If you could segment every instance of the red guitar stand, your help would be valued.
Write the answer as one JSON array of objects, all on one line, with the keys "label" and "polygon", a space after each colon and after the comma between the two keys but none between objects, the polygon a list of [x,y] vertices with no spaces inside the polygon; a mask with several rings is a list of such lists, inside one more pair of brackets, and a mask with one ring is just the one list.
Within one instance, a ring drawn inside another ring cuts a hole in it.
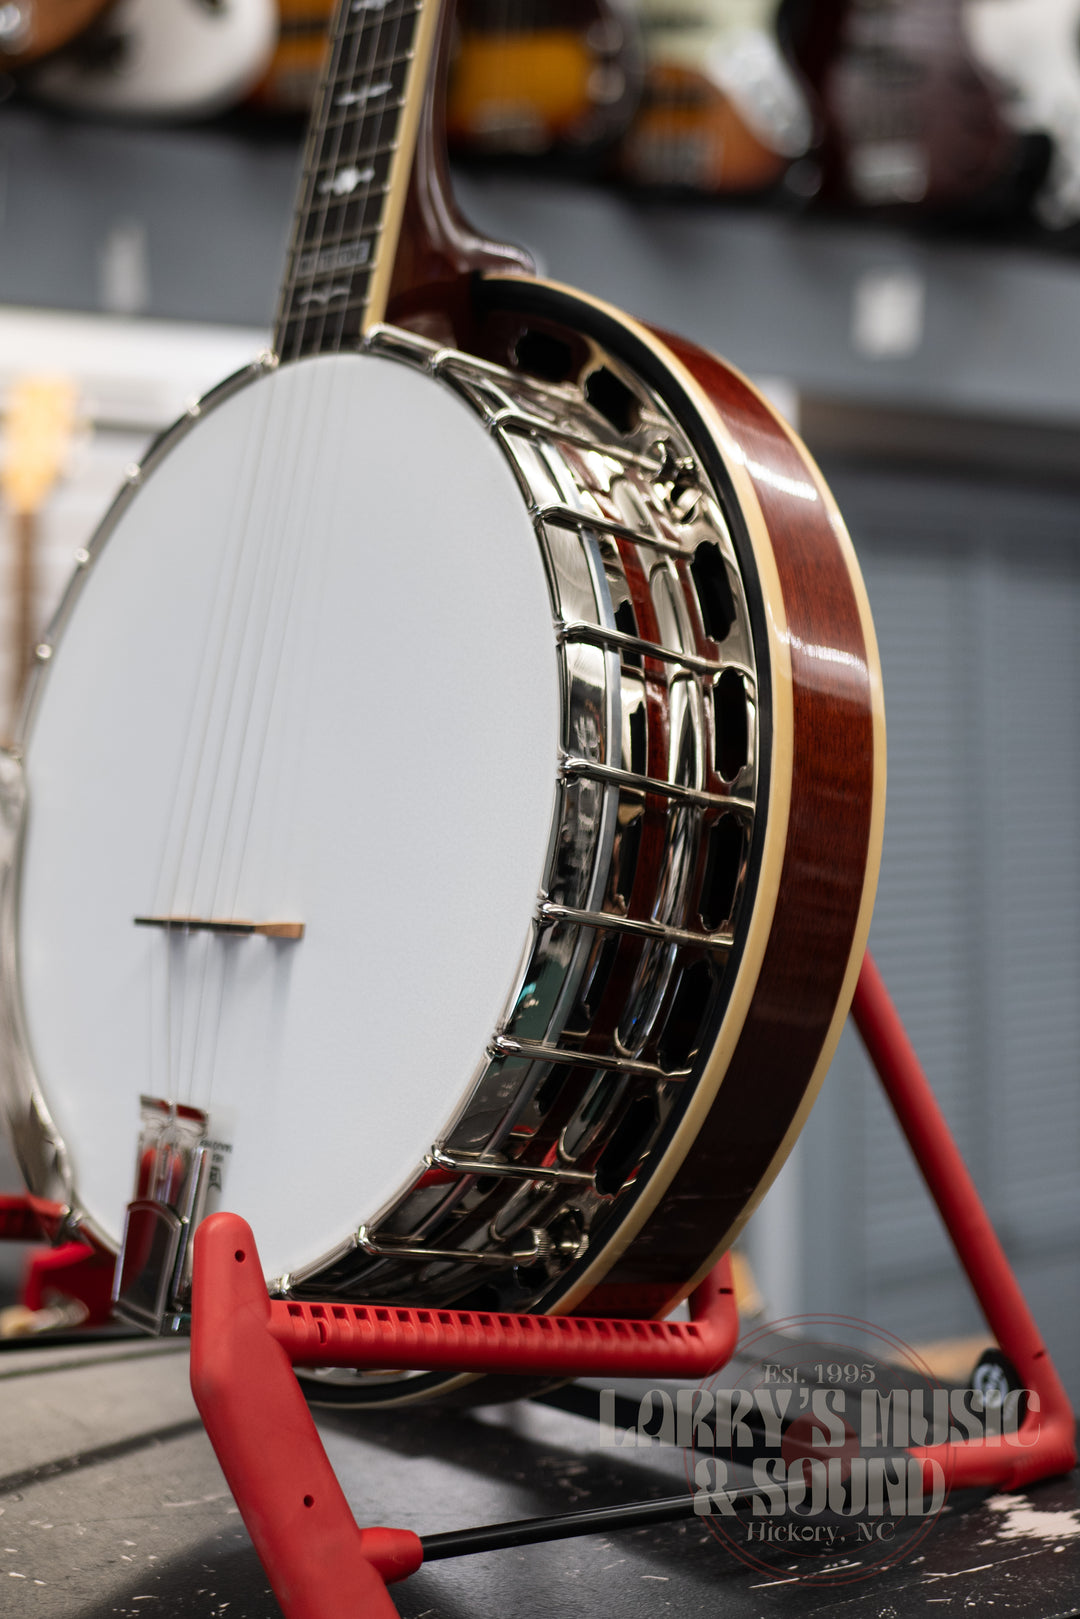
[{"label": "red guitar stand", "polygon": [[[737,1321],[729,1270],[724,1260],[692,1298],[690,1323],[523,1316],[444,1310],[270,1301],[248,1225],[234,1215],[219,1214],[202,1223],[195,1240],[191,1375],[196,1402],[231,1489],[287,1619],[335,1619],[346,1613],[384,1619],[397,1615],[385,1586],[419,1569],[426,1547],[411,1530],[357,1527],[291,1369],[295,1364],[590,1376],[702,1379],[725,1365],[736,1345]],[[932,1489],[931,1461],[941,1463],[950,1486],[1014,1488],[1069,1470],[1077,1462],[1073,1413],[1012,1271],[876,967],[866,955],[851,1012],[995,1337],[1029,1391],[1026,1412],[1016,1434],[921,1448],[927,1493]]]},{"label": "red guitar stand", "polygon": [[[65,1211],[56,1203],[26,1194],[0,1197],[0,1239],[38,1244],[48,1237],[54,1246],[35,1248],[28,1257],[22,1289],[22,1310],[3,1313],[22,1317],[17,1330],[19,1337],[48,1329],[66,1319],[72,1325],[94,1327],[106,1324],[112,1315],[112,1285],[115,1259],[83,1241],[59,1242]],[[0,1336],[8,1336],[0,1321]]]},{"label": "red guitar stand", "polygon": [[1075,1419],[1066,1394],[1041,1338],[1030,1310],[872,956],[866,952],[850,1012],[934,1200],[989,1327],[1029,1393],[1027,1411],[1011,1443],[998,1437],[917,1449],[912,1455],[941,1462],[950,1488],[993,1487],[1012,1489],[1071,1470],[1077,1459]]},{"label": "red guitar stand", "polygon": [[[287,1619],[396,1619],[387,1585],[414,1572],[426,1557],[450,1554],[458,1534],[422,1541],[411,1530],[357,1526],[336,1478],[294,1374],[293,1365],[447,1370],[528,1375],[703,1379],[724,1365],[736,1347],[737,1317],[726,1258],[692,1296],[689,1323],[535,1316],[372,1305],[294,1303],[269,1299],[250,1228],[235,1215],[218,1214],[203,1222],[195,1237],[191,1377],[196,1402],[237,1504]],[[876,967],[867,954],[856,987],[852,1015],[990,1326],[1028,1392],[1024,1416],[1016,1433],[917,1449],[928,1494],[932,1486],[932,1461],[941,1464],[949,1486],[1014,1489],[1072,1469],[1077,1457],[1073,1413],[1027,1305]],[[472,1532],[472,1550],[604,1529],[615,1519],[652,1523],[689,1511],[689,1495],[676,1502],[651,1503],[599,1512]],[[27,1236],[61,1212],[31,1199],[0,1199],[0,1235]]]}]

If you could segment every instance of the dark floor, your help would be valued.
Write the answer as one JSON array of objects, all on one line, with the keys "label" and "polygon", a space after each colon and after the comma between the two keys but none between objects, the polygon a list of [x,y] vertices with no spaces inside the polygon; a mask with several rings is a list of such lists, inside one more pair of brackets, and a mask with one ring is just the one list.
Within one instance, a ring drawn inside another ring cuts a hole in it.
[{"label": "dark floor", "polygon": [[[279,1611],[193,1406],[184,1346],[134,1341],[0,1351],[0,1613],[56,1619],[181,1618],[272,1619]],[[941,1516],[893,1567],[876,1568],[859,1549],[794,1557],[788,1547],[754,1546],[758,1567],[750,1567],[700,1519],[434,1563],[393,1590],[405,1619],[483,1619],[722,1613],[733,1619],[840,1612],[852,1619],[905,1619],[906,1615],[993,1607],[995,1618],[1054,1619],[1080,1611],[1080,1488],[1075,1474],[1017,1495],[949,1502]],[[686,1491],[684,1460],[679,1451],[613,1449],[595,1422],[551,1406],[525,1401],[450,1416],[424,1406],[410,1413],[320,1415],[318,1426],[358,1520],[398,1524],[426,1533]],[[747,1522],[728,1530],[737,1544]]]}]

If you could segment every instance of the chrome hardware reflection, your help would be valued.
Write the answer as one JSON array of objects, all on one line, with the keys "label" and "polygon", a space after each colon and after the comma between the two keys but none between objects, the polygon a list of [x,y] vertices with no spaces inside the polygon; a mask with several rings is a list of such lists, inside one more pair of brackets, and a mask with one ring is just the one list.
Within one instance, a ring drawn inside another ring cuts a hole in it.
[{"label": "chrome hardware reflection", "polygon": [[[398,1194],[339,1245],[282,1281],[292,1295],[415,1302],[418,1263],[425,1263],[424,1297],[434,1304],[469,1301],[479,1273],[509,1309],[540,1305],[562,1273],[625,1218],[628,1202],[649,1177],[655,1144],[682,1104],[734,943],[758,798],[757,678],[748,608],[722,500],[670,412],[645,384],[594,345],[587,367],[613,367],[637,399],[634,425],[622,434],[588,402],[582,377],[556,386],[383,326],[369,334],[369,352],[421,370],[456,393],[498,444],[521,487],[547,580],[562,688],[561,736],[552,767],[554,809],[547,864],[518,971],[473,1075],[447,1075],[452,1110],[432,1151]],[[15,968],[14,859],[24,814],[19,762],[0,753],[0,1008],[4,1036],[0,1088],[28,1182],[82,1217],[62,1140],[48,1112],[22,1035]],[[745,758],[729,781],[718,772],[714,688],[737,675],[745,701]],[[186,1237],[198,1209],[188,1196],[182,1206],[155,1199],[163,1262],[182,1293]],[[263,372],[263,360],[201,401],[202,416]],[[91,566],[132,494],[128,485],[88,550]],[[51,645],[89,571],[84,562],[42,644]],[[197,419],[190,413],[147,454],[149,469]],[[722,609],[708,619],[708,570]],[[706,894],[706,874],[717,859],[727,863]],[[169,1314],[176,1293],[149,1312]],[[730,823],[738,835],[713,836]]]},{"label": "chrome hardware reflection", "polygon": [[[521,485],[545,565],[562,672],[563,722],[549,863],[518,979],[484,1061],[425,1165],[454,1171],[451,1182],[423,1176],[372,1218],[351,1254],[290,1279],[294,1294],[320,1290],[392,1301],[415,1293],[417,1261],[429,1261],[424,1295],[438,1303],[469,1297],[479,1267],[498,1284],[509,1308],[528,1309],[648,1171],[650,1151],[688,1078],[700,1039],[692,1025],[680,1051],[669,1029],[679,988],[695,963],[708,963],[706,985],[719,985],[732,947],[757,799],[756,678],[747,605],[722,505],[686,439],[663,405],[637,379],[627,378],[641,406],[635,427],[622,435],[590,405],[579,382],[553,385],[383,327],[368,342],[372,351],[421,366],[461,395],[500,443]],[[727,670],[737,670],[747,696],[747,759],[728,782],[715,769],[712,686]],[[718,926],[707,927],[701,915],[717,902],[702,892],[711,828],[724,816],[736,818],[744,833],[716,890],[734,896]],[[704,545],[732,598],[719,641],[700,634],[706,619],[693,564]],[[559,1230],[562,1221],[581,1236],[530,1265],[509,1233]],[[621,1121],[633,1137],[630,1164],[604,1162]]]},{"label": "chrome hardware reflection", "polygon": [[595,1175],[590,1172],[546,1164],[538,1167],[527,1163],[486,1157],[480,1154],[450,1153],[438,1145],[434,1145],[429,1155],[432,1166],[459,1173],[562,1185],[595,1186]]},{"label": "chrome hardware reflection", "polygon": [[521,1056],[587,1068],[670,1080],[688,1077],[689,1069],[683,1073],[665,1071],[655,1064],[638,1062],[618,1055],[590,1053],[528,1040],[513,1040],[497,1035],[491,1044],[492,1053],[497,1056]]},{"label": "chrome hardware reflection", "polygon": [[555,1249],[555,1245],[545,1232],[534,1229],[530,1246],[522,1249],[441,1249],[434,1246],[409,1244],[409,1242],[381,1234],[372,1235],[367,1226],[361,1225],[358,1229],[356,1238],[358,1248],[372,1257],[433,1263],[446,1261],[475,1265],[502,1267],[509,1264],[533,1264]]},{"label": "chrome hardware reflection", "polygon": [[145,1095],[140,1098],[141,1123],[136,1160],[134,1198],[128,1205],[121,1248],[114,1279],[113,1313],[129,1323],[155,1333],[181,1324],[190,1285],[191,1244],[206,1201],[209,1117],[202,1109]]}]

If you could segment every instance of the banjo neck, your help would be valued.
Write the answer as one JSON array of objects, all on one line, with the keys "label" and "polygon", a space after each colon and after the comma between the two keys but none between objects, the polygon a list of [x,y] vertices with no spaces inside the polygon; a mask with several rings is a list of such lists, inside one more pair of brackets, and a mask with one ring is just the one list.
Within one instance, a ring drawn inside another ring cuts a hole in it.
[{"label": "banjo neck", "polygon": [[442,0],[340,0],[331,30],[327,64],[310,125],[284,280],[274,326],[274,350],[283,362],[357,346],[368,330],[389,317],[435,338],[454,334],[472,273],[482,270],[533,272],[534,264],[522,250],[481,237],[464,220],[453,202],[445,146],[445,82],[452,8]]}]

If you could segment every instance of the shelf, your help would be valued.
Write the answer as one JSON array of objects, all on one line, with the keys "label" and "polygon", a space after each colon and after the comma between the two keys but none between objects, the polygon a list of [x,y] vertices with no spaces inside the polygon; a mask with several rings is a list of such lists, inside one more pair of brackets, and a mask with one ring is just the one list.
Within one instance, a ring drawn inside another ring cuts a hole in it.
[{"label": "shelf", "polygon": [[[866,222],[802,218],[742,207],[657,201],[567,181],[471,171],[458,184],[465,209],[487,230],[531,245],[549,274],[718,350],[752,375],[784,378],[805,398],[900,411],[1080,429],[1080,264],[1045,249],[947,241]],[[22,104],[0,109],[0,170],[7,177],[0,254],[0,302],[265,328],[271,319],[298,169],[296,137],[275,133],[257,140],[248,128],[130,129],[63,120]]]}]

